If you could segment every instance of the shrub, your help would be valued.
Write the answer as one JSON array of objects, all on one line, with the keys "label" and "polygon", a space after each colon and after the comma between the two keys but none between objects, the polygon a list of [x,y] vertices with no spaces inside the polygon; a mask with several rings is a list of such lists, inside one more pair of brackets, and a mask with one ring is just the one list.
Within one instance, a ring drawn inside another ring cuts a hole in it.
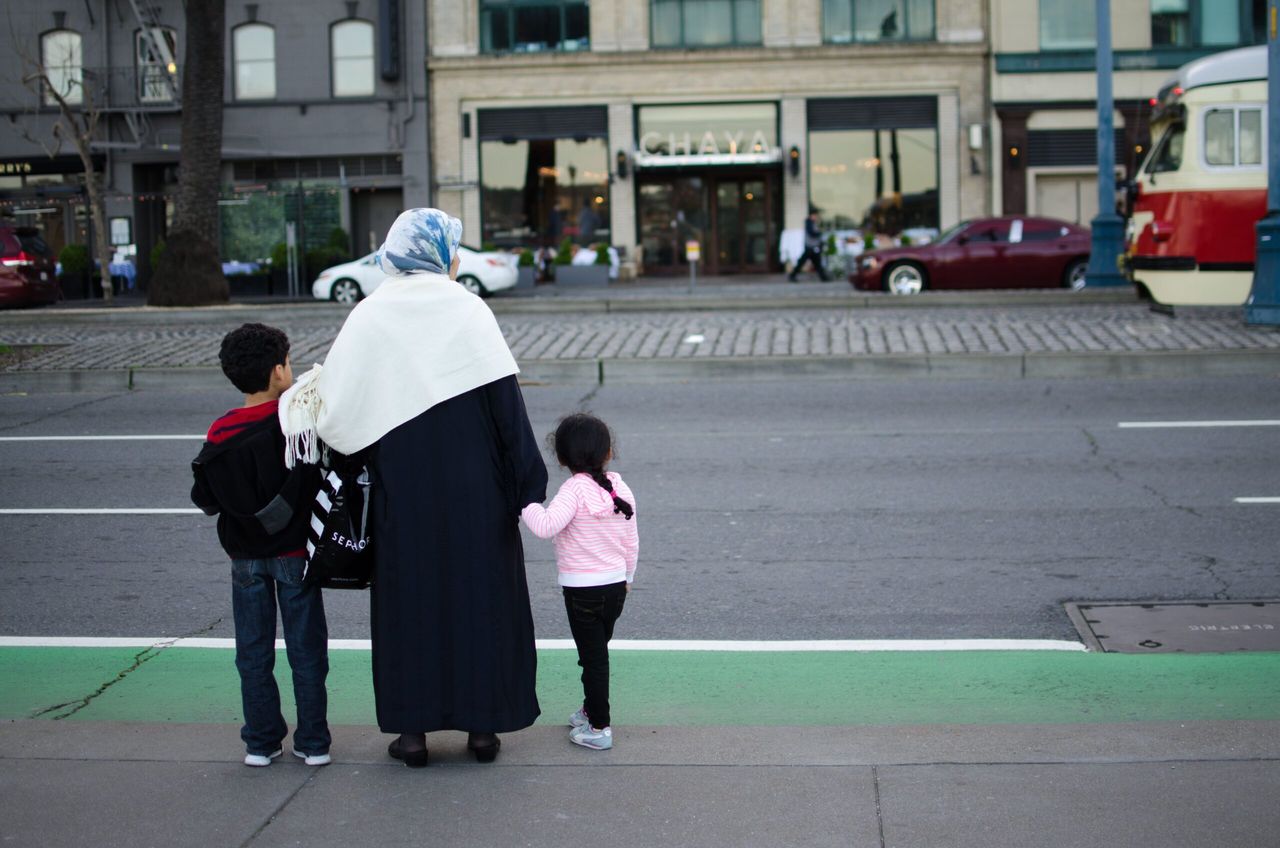
[{"label": "shrub", "polygon": [[911,246],[912,242],[911,237],[905,234],[902,234],[899,239],[900,246]]},{"label": "shrub", "polygon": [[834,256],[838,252],[837,247],[837,242],[835,234],[831,233],[826,237],[824,248],[824,255],[829,256]]},{"label": "shrub", "polygon": [[483,241],[481,245],[481,252],[494,252],[497,250],[497,246],[494,242],[488,241]]},{"label": "shrub", "polygon": [[560,244],[554,260],[554,265],[568,265],[572,264],[573,254],[573,240],[569,237],[565,237]]},{"label": "shrub", "polygon": [[86,245],[71,244],[64,247],[59,254],[58,260],[61,264],[63,273],[67,275],[83,275],[88,273],[91,267],[90,253]]},{"label": "shrub", "polygon": [[594,265],[611,265],[611,262],[609,254],[609,246],[606,244],[600,244],[596,246],[596,253]]},{"label": "shrub", "polygon": [[278,242],[273,246],[270,256],[270,263],[274,269],[286,270],[288,263],[288,248],[286,242]]},{"label": "shrub", "polygon": [[305,259],[307,273],[313,278],[326,268],[343,263],[349,260],[346,250],[330,246],[312,248],[306,252]]},{"label": "shrub", "polygon": [[344,256],[350,251],[350,240],[347,232],[340,227],[335,227],[331,229],[325,246],[341,251]]},{"label": "shrub", "polygon": [[532,267],[535,263],[535,257],[533,251],[529,249],[524,249],[519,253],[518,266],[521,267]]},{"label": "shrub", "polygon": [[876,246],[874,234],[870,232],[864,235],[864,249],[868,251],[874,250]]}]

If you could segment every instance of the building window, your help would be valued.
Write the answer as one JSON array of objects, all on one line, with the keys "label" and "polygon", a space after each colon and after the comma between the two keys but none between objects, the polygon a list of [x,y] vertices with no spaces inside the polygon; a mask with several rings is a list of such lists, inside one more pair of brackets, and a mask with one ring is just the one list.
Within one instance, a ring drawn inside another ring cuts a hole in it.
[{"label": "building window", "polygon": [[824,225],[838,229],[857,229],[863,232],[896,235],[905,230],[936,230],[939,225],[937,131],[931,128],[913,129],[878,129],[811,132],[809,137],[810,205],[817,209]]},{"label": "building window", "polygon": [[1192,48],[1197,47],[1227,47],[1245,44],[1261,43],[1265,41],[1266,0],[1150,0],[1152,43],[1154,47]]},{"label": "building window", "polygon": [[266,24],[250,23],[234,28],[233,34],[234,93],[236,100],[267,100],[276,98],[276,81],[274,28]]},{"label": "building window", "polygon": [[374,27],[370,22],[359,20],[347,20],[334,24],[331,29],[332,89],[334,97],[367,97],[375,94],[375,66]]},{"label": "building window", "polygon": [[651,13],[651,40],[654,47],[673,47],[696,48],[748,45],[759,45],[762,41],[761,18],[761,0],[652,0]]},{"label": "building window", "polygon": [[503,246],[556,246],[566,237],[581,245],[610,241],[608,146],[604,138],[557,138],[553,139],[489,140],[481,142],[481,192],[483,241]]},{"label": "building window", "polygon": [[1206,111],[1204,121],[1204,156],[1206,165],[1221,168],[1259,168],[1262,164],[1263,133],[1262,128],[1262,110],[1256,107],[1250,108],[1216,108]]},{"label": "building window", "polygon": [[1076,0],[1039,0],[1040,22],[1040,50],[1079,50],[1094,49],[1096,45],[1096,20],[1091,7],[1084,7]]},{"label": "building window", "polygon": [[135,33],[135,52],[139,101],[146,103],[167,103],[176,100],[176,93],[173,87],[178,68],[176,62],[177,51],[175,31],[169,28],[159,27],[148,31],[140,30]]},{"label": "building window", "polygon": [[589,23],[588,4],[579,0],[481,0],[482,51],[488,53],[559,51],[589,50]]},{"label": "building window", "polygon": [[932,40],[934,36],[934,0],[823,0],[824,37],[828,43],[838,43],[914,40]]},{"label": "building window", "polygon": [[58,105],[56,94],[69,104],[75,105],[83,103],[83,82],[82,41],[79,33],[69,30],[57,30],[44,34],[41,39],[41,60],[47,82],[43,97],[45,105]]}]

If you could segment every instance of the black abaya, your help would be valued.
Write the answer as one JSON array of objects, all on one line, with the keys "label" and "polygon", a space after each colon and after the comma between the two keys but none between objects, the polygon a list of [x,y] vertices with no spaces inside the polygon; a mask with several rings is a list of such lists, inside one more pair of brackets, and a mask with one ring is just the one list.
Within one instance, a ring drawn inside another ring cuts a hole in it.
[{"label": "black abaya", "polygon": [[530,726],[540,713],[535,691],[536,661],[533,627],[519,526],[519,512],[526,504],[545,500],[547,472],[528,420],[517,379],[512,375],[442,402],[385,435],[370,451],[369,462],[373,483],[371,512],[377,576],[371,592],[374,690],[379,727],[386,733],[412,733],[451,729],[475,732],[508,732]]}]

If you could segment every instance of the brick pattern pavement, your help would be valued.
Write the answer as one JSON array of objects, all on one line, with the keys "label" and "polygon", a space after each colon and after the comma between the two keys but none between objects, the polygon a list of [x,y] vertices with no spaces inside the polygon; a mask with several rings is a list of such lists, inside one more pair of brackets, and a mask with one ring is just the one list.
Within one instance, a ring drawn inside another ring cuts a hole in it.
[{"label": "brick pattern pavement", "polygon": [[[574,360],[839,356],[982,354],[1253,350],[1280,349],[1280,331],[1244,325],[1239,309],[1180,310],[1176,318],[1154,313],[1140,304],[997,308],[877,309],[797,309],[770,313],[755,311],[602,314],[588,313],[499,315],[499,322],[517,360],[531,362]],[[166,327],[132,319],[126,323],[43,320],[0,324],[0,342],[11,345],[44,345],[50,348],[7,366],[5,370],[115,369],[134,367],[216,366],[221,335],[245,319],[183,321],[157,315],[156,322],[170,320]],[[293,339],[293,360],[299,368],[322,359],[338,329],[344,312],[323,308],[312,314],[264,314],[258,319],[281,326]]]}]

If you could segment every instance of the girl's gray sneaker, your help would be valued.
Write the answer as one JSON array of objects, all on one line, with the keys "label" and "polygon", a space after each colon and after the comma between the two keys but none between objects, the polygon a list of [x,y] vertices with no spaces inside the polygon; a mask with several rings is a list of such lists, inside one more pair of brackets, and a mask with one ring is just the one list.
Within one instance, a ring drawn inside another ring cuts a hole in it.
[{"label": "girl's gray sneaker", "polygon": [[569,734],[570,740],[575,744],[595,750],[610,750],[613,744],[611,726],[600,729],[592,728],[589,723],[572,728]]},{"label": "girl's gray sneaker", "polygon": [[584,707],[580,707],[569,717],[569,723],[571,727],[576,728],[590,723]]},{"label": "girl's gray sneaker", "polygon": [[269,766],[274,759],[280,757],[282,753],[282,749],[278,749],[267,755],[247,753],[244,759],[244,765],[252,767],[262,767]]}]

